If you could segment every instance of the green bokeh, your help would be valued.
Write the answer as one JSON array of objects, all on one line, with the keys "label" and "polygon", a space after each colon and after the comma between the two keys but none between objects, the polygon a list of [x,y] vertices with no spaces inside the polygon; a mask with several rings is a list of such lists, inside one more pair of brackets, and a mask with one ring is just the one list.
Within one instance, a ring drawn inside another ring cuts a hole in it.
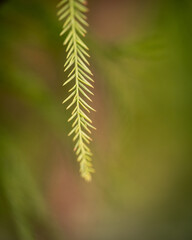
[{"label": "green bokeh", "polygon": [[[35,0],[28,1],[20,0],[7,0],[0,3],[0,109],[1,113],[0,124],[0,239],[5,240],[58,239],[81,240],[134,240],[185,240],[192,239],[191,143],[192,63],[192,2],[188,0],[179,1],[175,0],[159,1],[135,1],[138,10],[133,18],[132,27],[137,29],[136,33],[124,34],[113,39],[108,39],[94,30],[101,16],[99,5],[106,11],[105,21],[110,24],[115,16],[109,14],[108,9],[112,8],[115,1],[90,1],[90,25],[86,43],[90,46],[91,62],[95,80],[94,108],[98,111],[92,117],[97,128],[93,135],[94,140],[91,146],[94,153],[94,163],[96,170],[91,184],[87,184],[80,178],[71,139],[67,137],[70,127],[67,121],[69,114],[61,103],[67,95],[67,89],[62,87],[66,75],[62,72],[66,54],[59,33],[62,25],[57,21],[56,6],[57,1]],[[127,8],[127,14],[132,1],[119,1],[122,10]],[[134,23],[140,18],[140,28]],[[147,11],[141,10],[146,3]],[[125,28],[131,25],[125,22]]]}]

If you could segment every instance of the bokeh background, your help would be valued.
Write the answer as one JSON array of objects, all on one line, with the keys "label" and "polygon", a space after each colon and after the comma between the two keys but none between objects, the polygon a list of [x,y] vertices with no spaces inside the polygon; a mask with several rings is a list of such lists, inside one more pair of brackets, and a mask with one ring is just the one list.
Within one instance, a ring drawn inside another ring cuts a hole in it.
[{"label": "bokeh background", "polygon": [[93,134],[94,142],[90,145],[94,153],[94,164],[96,171],[90,184],[84,182],[79,176],[79,167],[74,154],[72,141],[67,135],[71,126],[66,122],[71,111],[66,112],[65,107],[61,103],[67,95],[67,88],[61,87],[67,76],[62,72],[66,54],[62,44],[64,39],[59,37],[62,24],[57,20],[56,9],[57,0],[0,0],[0,171],[0,240],[7,240],[154,240],[192,240],[192,184],[191,142],[192,130],[191,126],[192,80],[192,0],[88,0],[90,10],[88,17],[90,25],[86,41],[90,48],[91,60],[91,68],[94,73],[95,85],[94,107],[98,111],[91,116],[97,129]]}]

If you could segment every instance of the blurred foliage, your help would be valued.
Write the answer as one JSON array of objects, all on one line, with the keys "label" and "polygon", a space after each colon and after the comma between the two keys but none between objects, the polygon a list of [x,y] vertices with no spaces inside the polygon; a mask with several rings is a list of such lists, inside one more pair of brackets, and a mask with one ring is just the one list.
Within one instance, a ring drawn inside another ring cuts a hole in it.
[{"label": "blurred foliage", "polygon": [[[0,4],[0,50],[1,54],[0,67],[0,109],[1,113],[0,126],[0,239],[6,240],[19,239],[91,239],[95,240],[160,239],[175,240],[192,238],[191,226],[192,222],[191,161],[191,120],[192,34],[192,2],[188,0],[146,1],[147,10],[140,19],[141,27],[134,36],[123,35],[113,41],[101,38],[94,30],[94,25],[90,28],[89,41],[93,70],[96,82],[94,103],[98,113],[93,115],[97,129],[93,138],[94,162],[96,169],[91,186],[86,184],[78,177],[77,166],[71,153],[72,149],[71,142],[67,137],[70,127],[66,122],[69,115],[61,104],[67,93],[61,86],[66,76],[63,73],[63,64],[66,56],[62,47],[62,41],[59,37],[60,27],[56,15],[56,1],[46,0],[39,1],[7,0]],[[114,6],[115,1],[90,1],[90,16],[98,21],[102,13],[97,11],[99,5],[108,7],[102,10],[106,12],[105,20],[110,23],[114,17],[106,11]],[[141,11],[142,1],[118,1],[123,10],[132,3],[140,9],[133,19],[132,26]]]}]

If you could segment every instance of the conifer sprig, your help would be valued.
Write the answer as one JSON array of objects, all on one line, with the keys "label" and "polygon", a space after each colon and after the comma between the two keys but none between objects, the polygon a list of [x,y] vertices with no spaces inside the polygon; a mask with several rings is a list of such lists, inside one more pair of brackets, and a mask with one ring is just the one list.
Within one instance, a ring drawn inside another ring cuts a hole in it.
[{"label": "conifer sprig", "polygon": [[67,54],[66,61],[64,67],[64,71],[69,71],[68,77],[63,86],[73,81],[73,85],[69,92],[69,96],[65,99],[63,103],[70,101],[66,109],[72,108],[72,112],[71,116],[67,122],[72,122],[72,129],[68,135],[74,135],[73,140],[75,143],[74,151],[76,151],[77,159],[80,163],[80,171],[81,175],[85,180],[90,181],[91,179],[91,175],[94,171],[91,161],[92,155],[91,151],[88,145],[92,139],[90,138],[89,134],[91,134],[91,129],[95,129],[92,124],[92,122],[85,112],[95,111],[88,102],[92,102],[90,95],[94,95],[90,89],[93,88],[92,84],[93,80],[92,78],[92,74],[89,68],[89,63],[87,59],[89,56],[88,52],[88,48],[82,40],[80,36],[85,36],[86,32],[85,26],[89,26],[88,25],[85,14],[88,10],[86,6],[86,0],[61,0],[57,7],[59,8],[58,15],[60,20],[64,20],[63,30],[59,35],[65,35],[64,45],[66,45],[66,50]]}]

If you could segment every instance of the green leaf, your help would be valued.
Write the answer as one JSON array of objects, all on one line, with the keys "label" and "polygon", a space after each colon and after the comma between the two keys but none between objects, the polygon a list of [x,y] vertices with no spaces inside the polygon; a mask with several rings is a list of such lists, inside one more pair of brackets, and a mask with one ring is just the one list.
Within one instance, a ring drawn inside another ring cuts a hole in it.
[{"label": "green leaf", "polygon": [[94,171],[91,161],[93,160],[91,158],[92,154],[90,148],[87,146],[92,140],[88,134],[92,134],[89,128],[95,129],[92,125],[92,120],[86,115],[84,111],[90,112],[91,111],[96,111],[85,101],[88,100],[92,102],[92,99],[86,94],[94,94],[87,88],[89,87],[93,88],[92,84],[93,80],[90,76],[92,74],[89,68],[89,63],[86,57],[90,57],[88,53],[88,47],[80,37],[79,35],[85,36],[87,30],[83,27],[88,25],[85,14],[89,9],[85,6],[86,0],[63,0],[56,6],[60,8],[57,14],[59,16],[59,20],[64,20],[63,28],[60,34],[61,35],[67,34],[63,44],[66,45],[66,50],[67,54],[66,61],[64,65],[64,71],[68,71],[71,67],[70,73],[68,75],[68,79],[64,82],[63,86],[67,85],[69,82],[74,84],[69,90],[70,94],[63,102],[64,103],[72,99],[67,108],[68,109],[75,106],[72,112],[71,116],[68,120],[68,122],[73,120],[71,132],[67,135],[74,135],[73,139],[76,143],[74,149],[77,156],[77,159],[80,163],[80,171],[81,175],[85,180],[90,181],[91,179],[91,175]]}]

